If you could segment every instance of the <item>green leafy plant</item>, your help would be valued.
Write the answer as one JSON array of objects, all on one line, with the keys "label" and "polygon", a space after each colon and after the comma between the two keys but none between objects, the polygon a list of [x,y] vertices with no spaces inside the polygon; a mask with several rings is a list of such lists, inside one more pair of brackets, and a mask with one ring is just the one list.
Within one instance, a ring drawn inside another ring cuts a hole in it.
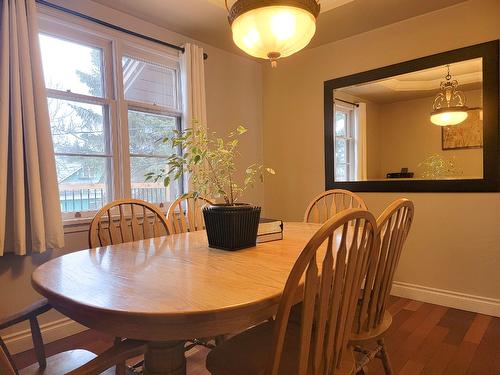
[{"label": "green leafy plant", "polygon": [[234,205],[241,196],[244,191],[253,186],[258,179],[262,182],[265,174],[275,174],[274,169],[258,164],[252,164],[246,168],[242,181],[238,184],[235,180],[236,166],[235,161],[239,154],[237,150],[240,136],[246,133],[247,129],[241,125],[221,139],[215,132],[209,133],[205,127],[197,126],[183,130],[174,130],[167,136],[160,141],[182,150],[181,154],[172,154],[167,161],[167,166],[158,173],[152,172],[145,174],[146,180],[156,182],[162,179],[166,188],[174,181],[178,180],[187,174],[191,183],[193,192],[185,195],[202,196],[213,198],[222,198],[225,204]]},{"label": "green leafy plant", "polygon": [[438,154],[433,154],[425,159],[416,166],[421,170],[421,177],[424,179],[436,179],[455,178],[463,175],[463,170],[458,167],[456,161],[456,157],[449,158],[445,158]]}]

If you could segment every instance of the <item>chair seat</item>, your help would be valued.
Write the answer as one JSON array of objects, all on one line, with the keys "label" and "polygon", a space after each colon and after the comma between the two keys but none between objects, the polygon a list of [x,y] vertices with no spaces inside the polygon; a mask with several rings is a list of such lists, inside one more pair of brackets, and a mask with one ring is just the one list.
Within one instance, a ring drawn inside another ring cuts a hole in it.
[{"label": "chair seat", "polygon": [[[96,354],[86,350],[78,349],[59,353],[47,358],[47,366],[41,370],[38,363],[36,363],[19,371],[19,375],[63,375],[79,367],[96,358]],[[111,375],[115,374],[115,367],[111,367],[100,375]]]},{"label": "chair seat", "polygon": [[[271,352],[273,343],[273,334],[274,322],[267,322],[252,328],[231,338],[219,345],[208,354],[206,365],[212,375],[263,375]],[[296,324],[289,324],[286,334],[279,375],[292,375],[297,374],[297,370],[299,355],[300,326]],[[349,375],[354,374],[355,364],[352,350],[349,349],[349,352],[344,354],[341,367],[336,370],[335,375]]]},{"label": "chair seat", "polygon": [[381,324],[377,327],[368,331],[363,331],[359,333],[352,332],[350,338],[350,343],[354,345],[356,344],[360,344],[364,342],[375,340],[382,336],[390,327],[392,323],[392,315],[387,311],[385,311],[383,319]]}]

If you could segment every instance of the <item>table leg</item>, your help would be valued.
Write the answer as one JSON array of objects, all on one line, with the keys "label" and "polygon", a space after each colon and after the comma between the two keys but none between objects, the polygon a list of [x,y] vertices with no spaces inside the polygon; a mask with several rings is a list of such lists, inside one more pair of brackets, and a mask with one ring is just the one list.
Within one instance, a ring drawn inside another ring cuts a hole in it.
[{"label": "table leg", "polygon": [[167,342],[149,342],[145,355],[144,370],[144,375],[186,375],[186,360],[184,352],[185,341],[169,341]]}]

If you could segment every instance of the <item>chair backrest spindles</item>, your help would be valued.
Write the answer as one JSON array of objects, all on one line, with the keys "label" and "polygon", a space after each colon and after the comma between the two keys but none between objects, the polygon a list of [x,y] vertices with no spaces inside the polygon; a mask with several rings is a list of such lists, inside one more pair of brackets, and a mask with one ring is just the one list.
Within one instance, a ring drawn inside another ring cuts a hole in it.
[{"label": "chair backrest spindles", "polygon": [[336,214],[344,210],[351,208],[368,209],[362,198],[356,194],[347,190],[339,189],[333,189],[322,193],[313,199],[307,208],[304,217],[304,222],[317,223],[323,223]]},{"label": "chair backrest spindles", "polygon": [[112,202],[99,210],[92,221],[89,233],[89,243],[92,248],[146,239],[171,234],[172,231],[163,213],[155,206],[145,201],[133,199],[125,199]]},{"label": "chair backrest spindles", "polygon": [[266,375],[278,375],[287,327],[289,323],[290,310],[300,292],[303,297],[300,331],[300,342],[298,364],[298,375],[310,374],[310,369],[314,375],[325,374],[333,375],[341,363],[343,354],[347,346],[355,313],[357,300],[362,281],[365,277],[372,248],[375,243],[376,221],[372,214],[365,210],[357,209],[348,209],[325,222],[305,247],[294,266],[286,283],[275,321],[274,342]]},{"label": "chair backrest spindles", "polygon": [[212,203],[205,198],[201,197],[193,198],[195,197],[187,197],[181,196],[174,201],[170,206],[167,212],[167,219],[169,222],[174,233],[180,233],[196,231],[205,229],[205,225],[202,210],[204,205]]},{"label": "chair backrest spindles", "polygon": [[377,235],[376,239],[377,245],[374,250],[367,274],[364,288],[360,297],[360,308],[353,328],[355,333],[359,333],[376,329],[383,321],[387,303],[394,277],[395,272],[407,237],[413,220],[414,212],[414,207],[412,202],[407,199],[402,198],[397,200],[387,207],[377,220]]}]

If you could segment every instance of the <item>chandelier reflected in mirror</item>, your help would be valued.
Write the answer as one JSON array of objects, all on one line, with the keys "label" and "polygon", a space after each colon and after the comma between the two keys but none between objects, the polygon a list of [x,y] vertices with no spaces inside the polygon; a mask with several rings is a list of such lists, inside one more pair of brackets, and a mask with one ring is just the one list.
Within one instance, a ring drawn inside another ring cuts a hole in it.
[{"label": "chandelier reflected in mirror", "polygon": [[238,0],[229,8],[226,0],[226,7],[229,13],[228,18],[232,30],[233,40],[238,47],[251,56],[270,60],[274,68],[278,59],[289,56],[299,51],[308,45],[316,31],[316,20],[320,12],[320,3],[316,0]]},{"label": "chandelier reflected in mirror", "polygon": [[450,71],[450,65],[447,65],[448,73],[445,77],[446,81],[442,81],[440,85],[440,91],[436,96],[433,103],[433,110],[430,119],[433,124],[440,126],[458,125],[467,119],[469,109],[466,105],[466,98],[464,93],[460,90],[458,90],[458,80],[453,80]]}]

